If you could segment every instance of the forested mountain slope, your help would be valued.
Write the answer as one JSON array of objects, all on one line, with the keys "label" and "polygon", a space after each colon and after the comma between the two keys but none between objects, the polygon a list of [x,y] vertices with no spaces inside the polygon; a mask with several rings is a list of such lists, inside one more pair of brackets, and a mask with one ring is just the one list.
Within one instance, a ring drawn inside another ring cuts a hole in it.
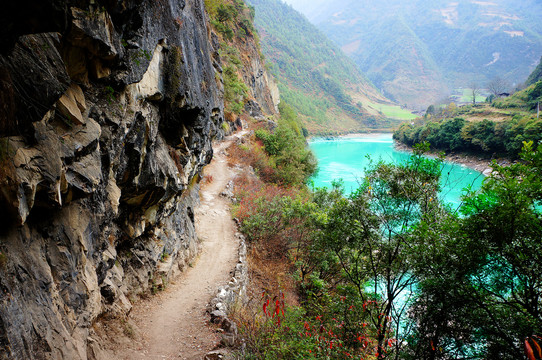
[{"label": "forested mountain slope", "polygon": [[260,33],[263,52],[272,71],[276,75],[283,100],[295,108],[302,116],[310,132],[326,132],[330,130],[349,131],[388,127],[391,123],[386,117],[413,117],[409,113],[397,107],[391,107],[392,103],[380,94],[362,74],[347,56],[318,30],[303,16],[289,6],[277,0],[250,0],[256,11],[256,24]]},{"label": "forested mountain slope", "polygon": [[542,9],[542,3],[530,0],[520,2],[508,0],[480,1],[468,0],[453,1],[439,0],[430,2],[425,0],[401,1],[397,0],[371,1],[367,0],[334,2],[322,1],[314,3],[303,0],[288,0],[298,9],[302,9],[309,19],[351,56],[374,84],[384,91],[385,95],[407,105],[424,107],[458,87],[468,87],[474,83],[483,88],[492,79],[497,76],[504,78],[513,85],[524,82],[537,63],[542,51],[542,23],[539,19]]},{"label": "forested mountain slope", "polygon": [[541,80],[542,80],[542,57],[541,60],[537,67],[533,71],[529,76],[525,84],[527,85],[531,85]]}]

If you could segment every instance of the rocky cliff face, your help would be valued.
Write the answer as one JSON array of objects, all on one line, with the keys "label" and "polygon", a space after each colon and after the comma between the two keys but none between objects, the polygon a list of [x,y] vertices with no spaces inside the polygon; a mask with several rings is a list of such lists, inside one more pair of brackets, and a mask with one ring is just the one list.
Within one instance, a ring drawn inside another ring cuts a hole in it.
[{"label": "rocky cliff face", "polygon": [[94,1],[58,0],[48,2],[28,0],[4,12],[5,31],[0,38],[0,292],[0,359],[94,359],[100,350],[92,330],[92,323],[103,314],[123,315],[131,309],[131,297],[161,286],[184,267],[197,252],[198,244],[194,228],[193,208],[197,201],[198,183],[202,168],[212,157],[211,140],[222,137],[223,108],[222,87],[217,42],[213,43],[202,0],[98,0]]},{"label": "rocky cliff face", "polygon": [[[278,86],[273,78],[266,71],[264,62],[254,36],[249,35],[244,39],[237,39],[234,43],[236,48],[240,50],[243,65],[241,72],[243,80],[249,89],[249,97],[254,100],[265,114],[273,114],[278,113],[278,105],[280,101],[280,96]],[[249,101],[248,104],[253,104],[253,101]],[[245,106],[249,113],[252,112]]]}]

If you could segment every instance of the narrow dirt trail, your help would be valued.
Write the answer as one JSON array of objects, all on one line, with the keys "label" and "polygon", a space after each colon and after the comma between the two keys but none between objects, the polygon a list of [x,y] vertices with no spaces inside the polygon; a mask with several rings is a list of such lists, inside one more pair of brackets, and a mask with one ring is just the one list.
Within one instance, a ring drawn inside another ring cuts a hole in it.
[{"label": "narrow dirt trail", "polygon": [[138,330],[136,340],[117,354],[119,359],[200,359],[219,343],[219,335],[207,326],[208,316],[205,312],[207,303],[216,293],[219,286],[227,284],[238,258],[238,241],[235,236],[235,227],[229,211],[229,202],[220,194],[235,174],[228,166],[223,150],[229,146],[233,140],[227,139],[215,146],[213,161],[204,169],[204,174],[212,176],[212,181],[202,186],[200,193],[201,203],[195,214],[197,235],[202,241],[202,251],[191,267],[163,292],[136,305],[132,311],[130,319]]}]

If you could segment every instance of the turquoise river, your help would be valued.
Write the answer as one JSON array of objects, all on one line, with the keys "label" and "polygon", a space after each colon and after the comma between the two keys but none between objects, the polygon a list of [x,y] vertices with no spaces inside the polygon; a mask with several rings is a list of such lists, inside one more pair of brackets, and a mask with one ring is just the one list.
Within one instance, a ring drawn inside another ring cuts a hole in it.
[{"label": "turquoise river", "polygon": [[[312,178],[315,187],[331,187],[332,180],[343,179],[347,194],[356,188],[359,180],[363,175],[364,170],[369,164],[368,155],[375,161],[382,159],[387,162],[402,162],[409,156],[409,152],[399,151],[394,148],[392,134],[370,134],[357,137],[347,137],[330,140],[316,139],[311,140],[309,145],[318,160],[318,173]],[[442,201],[449,203],[454,209],[460,205],[460,198],[463,193],[463,189],[470,185],[474,189],[478,189],[481,185],[484,177],[480,172],[470,169],[462,165],[446,162],[443,169],[441,182],[442,190],[440,195]]]}]

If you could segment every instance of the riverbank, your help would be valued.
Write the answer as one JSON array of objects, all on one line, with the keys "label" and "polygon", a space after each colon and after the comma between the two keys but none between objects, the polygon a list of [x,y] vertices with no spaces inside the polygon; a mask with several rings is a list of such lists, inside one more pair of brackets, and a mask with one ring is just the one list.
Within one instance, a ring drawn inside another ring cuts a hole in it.
[{"label": "riverbank", "polygon": [[[493,159],[484,157],[479,155],[466,154],[462,153],[452,153],[445,155],[445,161],[455,163],[477,171],[487,176],[491,173],[492,169],[491,166]],[[373,133],[359,133],[345,134],[336,136],[324,137],[315,137],[309,140],[321,139],[324,140],[349,139],[355,139],[359,138],[366,139],[376,139],[380,137],[388,135],[392,136],[392,134],[387,132],[375,132]],[[398,151],[412,152],[412,148],[404,144],[398,142],[394,140],[393,145],[394,149]],[[499,158],[495,159],[499,165],[507,165],[511,164],[511,160]],[[434,151],[427,154],[430,156],[438,156],[439,152]]]},{"label": "riverbank", "polygon": [[[410,155],[407,148],[400,149],[394,146],[392,134],[388,133],[374,134],[364,134],[352,135],[348,138],[341,137],[327,140],[323,139],[314,139],[308,144],[318,161],[318,172],[311,178],[314,188],[326,187],[330,188],[336,180],[341,178],[345,194],[349,194],[359,188],[360,181],[364,176],[365,171],[373,166],[375,161],[383,161],[389,163],[404,163]],[[485,174],[490,173],[489,161],[476,163],[464,159],[449,157],[446,166],[446,175],[442,180],[442,201],[459,207],[464,187],[471,187],[475,190],[481,188],[483,177],[480,172],[489,169]]]},{"label": "riverbank", "polygon": [[344,138],[348,139],[353,138],[361,138],[359,137],[366,138],[376,138],[381,137],[385,135],[391,134],[393,133],[385,132],[375,132],[373,133],[357,133],[347,134],[339,136],[339,138]]},{"label": "riverbank", "polygon": [[375,134],[393,134],[397,127],[391,128],[387,128],[377,128],[364,130],[358,129],[346,131],[326,132],[309,132],[308,139],[313,138],[341,138],[346,136],[351,137],[355,137],[368,135]]},{"label": "riverbank", "polygon": [[[488,176],[490,175],[492,170],[491,166],[493,160],[496,160],[499,165],[506,166],[512,163],[510,160],[500,158],[494,159],[473,155],[460,153],[458,154],[455,153],[445,154],[444,160],[450,162],[460,164],[474,170],[481,172],[483,175]],[[404,144],[394,141],[394,148],[399,151],[404,151],[411,152],[412,148]],[[440,152],[429,152],[428,155],[433,156],[438,156]]]},{"label": "riverbank", "polygon": [[[470,169],[478,171],[487,176],[491,173],[491,164],[494,159],[489,158],[478,155],[459,153],[460,154],[451,153],[444,156],[444,160],[450,162],[468,167]],[[316,138],[325,140],[344,139],[356,139],[360,138],[365,139],[373,139],[381,137],[385,135],[392,135],[392,133],[384,132],[375,132],[373,133],[357,133],[347,134],[330,137],[316,137]],[[394,150],[401,151],[412,152],[412,148],[404,144],[398,142],[394,140],[393,143]],[[510,160],[506,159],[498,158],[496,162],[500,165],[510,165]],[[429,156],[438,156],[440,152],[434,151],[428,153]]]},{"label": "riverbank", "polygon": [[318,140],[328,140],[351,139],[372,139],[381,137],[389,135],[391,140],[392,133],[388,132],[372,132],[370,133],[352,133],[337,135],[330,136],[318,135],[308,137],[307,140],[308,142]]}]

